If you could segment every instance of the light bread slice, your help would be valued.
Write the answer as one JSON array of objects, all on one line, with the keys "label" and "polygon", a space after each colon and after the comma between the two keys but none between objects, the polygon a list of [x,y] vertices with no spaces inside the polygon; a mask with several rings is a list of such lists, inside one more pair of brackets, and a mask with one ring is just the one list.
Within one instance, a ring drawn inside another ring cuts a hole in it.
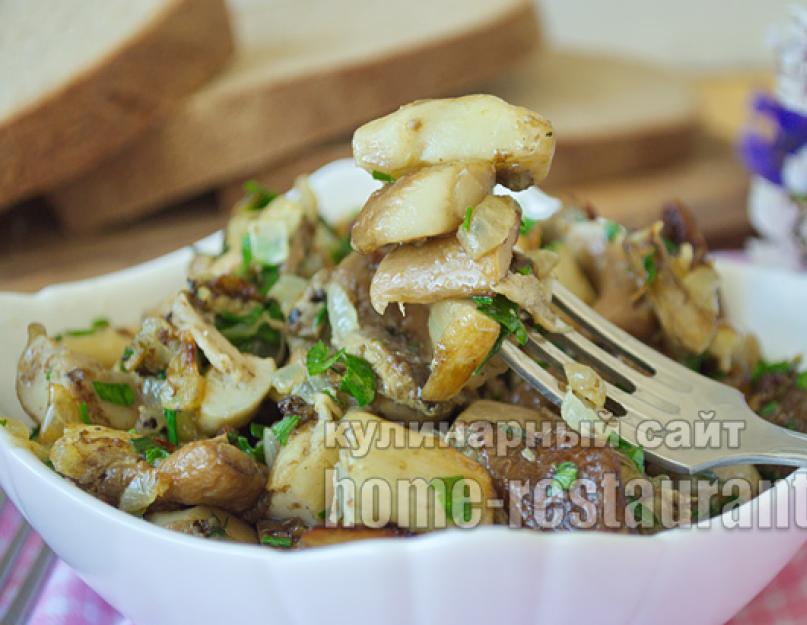
[{"label": "light bread slice", "polygon": [[90,168],[128,142],[182,98],[202,84],[224,65],[233,48],[225,0],[9,0],[0,2],[0,206],[48,188]]},{"label": "light bread slice", "polygon": [[49,195],[66,227],[83,231],[144,214],[169,203],[233,180],[304,148],[348,133],[364,122],[416,98],[450,95],[492,76],[531,50],[538,41],[536,21],[531,0],[412,0],[404,4],[358,0],[319,2],[288,0],[265,2],[241,0],[232,4],[239,54],[229,70],[193,95],[169,118],[99,167],[58,188]]}]

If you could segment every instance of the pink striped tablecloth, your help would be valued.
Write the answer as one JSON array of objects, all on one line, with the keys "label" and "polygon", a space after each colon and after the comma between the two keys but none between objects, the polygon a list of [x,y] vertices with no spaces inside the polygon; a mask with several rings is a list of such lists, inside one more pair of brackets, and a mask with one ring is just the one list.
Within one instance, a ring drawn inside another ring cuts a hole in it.
[{"label": "pink striped tablecloth", "polygon": [[[76,574],[63,562],[57,561],[52,569],[37,601],[28,625],[132,625],[130,621],[122,616],[80,580]],[[807,623],[807,543],[803,548],[769,585],[726,625],[797,625]],[[0,615],[4,612],[24,578],[28,568],[44,545],[38,536],[32,535],[23,548],[17,565],[6,586],[0,590]],[[5,504],[0,512],[0,558],[7,548],[22,519],[11,504]]]}]

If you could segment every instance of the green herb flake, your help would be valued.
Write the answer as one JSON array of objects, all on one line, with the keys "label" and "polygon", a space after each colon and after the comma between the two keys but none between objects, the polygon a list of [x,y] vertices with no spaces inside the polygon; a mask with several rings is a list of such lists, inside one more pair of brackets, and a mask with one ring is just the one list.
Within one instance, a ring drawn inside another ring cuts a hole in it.
[{"label": "green herb flake", "polygon": [[327,516],[327,512],[326,510],[322,510],[317,515],[319,519],[324,520],[325,520]]},{"label": "green herb flake", "polygon": [[649,285],[653,283],[657,277],[658,271],[655,258],[655,252],[649,252],[643,259],[643,266],[646,274],[645,285]]},{"label": "green herb flake", "polygon": [[306,365],[309,375],[318,375],[328,370],[341,360],[345,354],[345,350],[341,349],[331,354],[328,353],[328,349],[323,341],[319,340],[307,353],[306,358]]},{"label": "green herb flake", "polygon": [[288,415],[271,426],[272,432],[280,445],[285,446],[291,433],[298,425],[301,418],[297,415]]},{"label": "green herb flake", "polygon": [[173,409],[164,409],[164,416],[166,423],[166,428],[168,440],[171,444],[175,445],[179,444],[177,429],[177,411]]},{"label": "green herb flake", "polygon": [[29,440],[35,440],[39,434],[41,428],[41,424],[37,424],[35,425],[34,425],[30,432],[29,436]]},{"label": "green herb flake", "polygon": [[679,250],[679,245],[673,241],[665,237],[662,237],[662,241],[668,254],[673,255],[677,255]]},{"label": "green herb flake", "polygon": [[123,352],[121,357],[121,361],[125,362],[134,354],[134,350],[130,347],[126,347]]},{"label": "green herb flake", "polygon": [[752,382],[757,383],[763,375],[772,374],[790,375],[794,368],[794,363],[790,361],[784,361],[768,362],[761,359],[756,364],[752,373]]},{"label": "green herb flake", "polygon": [[482,362],[474,371],[473,375],[478,375],[483,370],[485,366],[500,350],[502,345],[508,334],[508,330],[501,326],[499,334],[493,346]]},{"label": "green herb flake", "polygon": [[48,369],[46,372],[45,377],[47,382],[50,382],[52,378],[52,369]]},{"label": "green herb flake", "polygon": [[525,236],[529,234],[535,227],[538,223],[538,220],[527,218],[529,217],[522,217],[521,223],[519,229],[519,234]]},{"label": "green herb flake", "polygon": [[645,467],[645,463],[644,450],[640,447],[633,445],[621,437],[615,432],[611,432],[608,438],[608,442],[611,447],[619,451],[629,459],[640,473],[644,473]]},{"label": "green herb flake", "polygon": [[523,275],[529,275],[533,273],[533,270],[531,265],[527,264],[517,269],[517,272]]},{"label": "green herb flake", "polygon": [[318,327],[323,324],[328,317],[327,303],[325,303],[315,316],[313,322],[314,327]]},{"label": "green herb flake", "polygon": [[139,438],[134,438],[130,440],[132,446],[137,453],[144,457],[149,464],[154,465],[158,462],[169,456],[170,452],[161,445],[151,436],[144,436]]},{"label": "green herb flake", "polygon": [[91,421],[89,416],[88,403],[83,401],[79,403],[79,415],[82,422],[89,425]]},{"label": "green herb flake", "polygon": [[622,231],[622,226],[615,222],[610,220],[606,220],[604,226],[604,231],[605,237],[608,242],[614,242]]},{"label": "green herb flake", "polygon": [[699,354],[697,355],[690,355],[683,358],[682,363],[688,368],[696,372],[700,373],[704,362],[705,354]]},{"label": "green herb flake", "polygon": [[776,414],[779,410],[780,406],[779,402],[772,400],[767,402],[760,408],[759,412],[760,416],[767,418],[771,417]]},{"label": "green herb flake", "polygon": [[[453,519],[453,505],[454,501],[453,494],[455,484],[465,480],[464,476],[460,475],[436,478],[431,480],[429,484],[435,491],[436,496],[439,498],[444,509],[447,519]],[[472,513],[472,507],[471,502],[466,499],[463,503],[463,521],[467,523],[471,519]],[[466,497],[470,494],[470,489],[468,485],[464,483],[463,488],[464,496]]]},{"label": "green herb flake", "polygon": [[0,419],[0,426],[5,427],[7,426],[8,422],[8,420],[4,418],[2,419]]},{"label": "green herb flake", "polygon": [[796,379],[796,386],[801,390],[807,390],[807,371],[802,371],[804,372],[799,373]]},{"label": "green herb flake", "polygon": [[364,359],[348,354],[343,354],[346,370],[339,388],[340,390],[349,394],[355,398],[359,406],[366,406],[374,401],[376,393],[376,386],[377,382],[375,374],[369,363]]},{"label": "green herb flake", "polygon": [[472,216],[473,212],[473,207],[469,205],[466,209],[462,228],[466,232],[470,232]]},{"label": "green herb flake", "polygon": [[130,385],[125,383],[110,383],[98,381],[91,381],[96,394],[100,399],[117,405],[126,406],[132,406],[135,400],[135,395],[134,391]]},{"label": "green herb flake", "polygon": [[61,341],[64,336],[78,337],[91,335],[101,329],[109,327],[110,323],[108,319],[104,318],[96,318],[88,328],[76,329],[69,329],[60,334],[57,335],[53,338],[57,341]]},{"label": "green herb flake", "polygon": [[266,545],[273,547],[280,548],[290,548],[292,545],[292,537],[282,536],[264,535],[261,539],[261,544]]},{"label": "green herb flake", "polygon": [[497,321],[511,334],[513,334],[520,345],[526,344],[528,340],[528,335],[527,330],[519,315],[519,308],[517,305],[501,295],[496,295],[495,297],[483,296],[474,296],[472,299],[476,305],[477,309]]},{"label": "green herb flake", "polygon": [[391,175],[381,171],[373,169],[371,174],[374,179],[386,183],[391,183],[395,182],[395,178]]},{"label": "green herb flake", "polygon": [[257,181],[253,179],[245,182],[243,188],[248,195],[245,205],[246,210],[251,210],[258,211],[263,209],[271,202],[278,197],[278,194],[268,189]]},{"label": "green herb flake", "polygon": [[551,496],[558,496],[570,489],[574,481],[577,479],[578,471],[577,465],[573,462],[566,461],[560,463],[555,466],[553,473],[549,492]]},{"label": "green herb flake", "polygon": [[655,526],[656,520],[653,510],[648,506],[638,500],[634,500],[629,503],[628,507],[632,509],[634,521],[642,527],[651,528]]}]

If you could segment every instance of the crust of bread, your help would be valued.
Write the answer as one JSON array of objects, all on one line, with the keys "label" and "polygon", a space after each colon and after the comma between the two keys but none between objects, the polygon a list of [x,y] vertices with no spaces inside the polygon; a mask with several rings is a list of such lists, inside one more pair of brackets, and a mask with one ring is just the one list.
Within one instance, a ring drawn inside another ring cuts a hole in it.
[{"label": "crust of bread", "polygon": [[233,40],[224,0],[167,0],[164,8],[112,51],[59,88],[46,93],[0,123],[0,206],[45,190],[91,168],[135,138],[223,67],[233,50]]}]

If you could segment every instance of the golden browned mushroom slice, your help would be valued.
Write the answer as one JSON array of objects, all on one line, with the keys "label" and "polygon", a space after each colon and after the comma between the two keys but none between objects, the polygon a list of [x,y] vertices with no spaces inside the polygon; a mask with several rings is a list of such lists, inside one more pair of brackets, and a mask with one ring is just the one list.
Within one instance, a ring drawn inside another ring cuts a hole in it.
[{"label": "golden browned mushroom slice", "polygon": [[257,543],[257,534],[253,528],[237,517],[222,509],[204,506],[196,506],[185,510],[151,513],[145,516],[146,520],[161,527],[186,534],[200,537],[226,540],[251,544]]},{"label": "golden browned mushroom slice", "polygon": [[326,444],[326,429],[332,421],[326,402],[331,401],[320,394],[316,400],[319,418],[315,421],[309,421],[292,431],[286,444],[280,446],[271,468],[266,488],[271,495],[269,513],[273,519],[301,519],[308,527],[324,523],[325,513],[331,503],[326,498],[326,471],[334,467],[338,459],[338,447]]},{"label": "golden browned mushroom slice", "polygon": [[462,163],[458,162],[428,167],[406,175],[373,193],[364,206],[352,228],[351,244],[356,251],[366,254],[392,243],[402,243],[453,232],[463,221],[467,208],[478,204],[492,190],[495,180],[495,173],[492,164],[480,162]]},{"label": "golden browned mushroom slice", "polygon": [[253,506],[263,492],[266,481],[266,468],[222,437],[188,443],[164,459],[157,469],[159,475],[167,481],[168,487],[164,496],[164,501],[186,505],[205,505],[218,507],[235,512],[242,512]]},{"label": "golden browned mushroom slice", "polygon": [[395,176],[426,166],[455,161],[485,161],[495,164],[498,181],[515,190],[521,190],[545,177],[550,167],[555,145],[551,124],[541,116],[523,107],[514,106],[495,96],[479,94],[455,98],[418,101],[404,106],[388,115],[365,124],[354,133],[352,145],[354,158],[359,166],[369,171],[376,170]]},{"label": "golden browned mushroom slice", "polygon": [[327,298],[333,345],[368,361],[378,377],[377,406],[384,402],[383,413],[402,420],[437,419],[448,415],[454,406],[451,402],[427,402],[421,396],[421,388],[429,376],[429,366],[432,356],[428,333],[427,308],[419,306],[409,306],[404,317],[396,307],[389,307],[382,316],[374,310],[369,301],[369,290],[374,268],[370,257],[354,253],[343,260],[334,272],[327,290]]},{"label": "golden browned mushroom slice", "polygon": [[[28,343],[19,360],[16,383],[17,395],[24,410],[38,423],[42,423],[50,406],[55,410],[65,407],[69,409],[65,414],[72,414],[73,409],[80,411],[87,420],[125,430],[133,427],[138,415],[137,406],[140,400],[140,381],[137,375],[106,368],[99,362],[83,354],[71,351],[59,342],[48,337],[43,326],[33,323],[29,328]],[[51,385],[59,385],[66,393],[57,390],[51,391]],[[66,400],[69,395],[75,405],[69,407]],[[73,421],[71,417],[65,417],[61,421]],[[51,401],[59,397],[58,406]],[[59,420],[53,415],[54,422]]]},{"label": "golden browned mushroom slice", "polygon": [[104,367],[111,368],[117,363],[132,337],[129,332],[109,326],[105,326],[87,334],[74,335],[64,334],[60,341],[61,345],[72,352],[82,354],[97,361]]},{"label": "golden browned mushroom slice", "polygon": [[493,285],[506,276],[512,257],[512,248],[519,229],[516,225],[502,244],[491,252],[475,261],[463,249],[456,237],[447,237],[429,240],[419,246],[405,245],[387,254],[378,266],[370,287],[370,298],[374,309],[382,315],[390,303],[433,303],[444,299],[461,298],[489,293]]},{"label": "golden browned mushroom slice", "polygon": [[[346,444],[340,448],[334,483],[334,497],[329,520],[349,526],[389,522],[414,532],[422,532],[441,527],[467,523],[488,524],[492,522],[492,512],[486,501],[494,494],[490,476],[479,464],[448,445],[435,434],[418,432],[366,412],[350,411],[343,418]],[[470,494],[467,505],[450,506],[447,502],[455,503],[466,487]],[[378,499],[363,492],[369,484],[384,485],[377,490]]]},{"label": "golden browned mushroom slice", "polygon": [[145,462],[136,451],[131,442],[136,437],[126,432],[101,426],[69,423],[64,426],[64,435],[51,447],[50,460],[58,473],[75,481],[78,486],[110,504],[132,513],[141,513],[166,491],[167,484],[157,473],[155,469]]},{"label": "golden browned mushroom slice", "polygon": [[537,410],[499,401],[489,400],[476,400],[458,415],[453,426],[454,430],[461,425],[470,425],[480,421],[495,424],[513,424],[524,428],[530,423],[540,431],[540,425],[546,422],[557,423],[560,419],[547,409]]},{"label": "golden browned mushroom slice", "polygon": [[276,366],[272,358],[265,359],[241,353],[192,305],[186,293],[180,293],[172,304],[172,321],[180,331],[188,332],[212,365],[205,375],[204,396],[201,403],[197,424],[204,433],[213,434],[225,426],[238,427],[245,425],[271,390],[273,377]]},{"label": "golden browned mushroom slice", "polygon": [[497,196],[489,195],[476,205],[467,205],[470,212],[468,216],[457,230],[457,237],[466,253],[474,260],[478,260],[485,255],[491,252],[507,240],[514,227],[518,227],[521,212],[520,208],[514,199],[508,196]]},{"label": "golden browned mushroom slice", "polygon": [[625,246],[634,274],[644,279],[643,287],[666,336],[694,354],[701,354],[710,346],[717,332],[719,312],[719,277],[709,261],[696,261],[692,245],[686,241],[672,254],[661,235],[662,223],[657,221],[650,229],[635,233],[626,239]]},{"label": "golden browned mushroom slice", "polygon": [[422,391],[423,399],[429,401],[444,401],[454,397],[471,377],[476,369],[482,364],[496,342],[500,331],[499,323],[490,317],[477,310],[475,305],[467,300],[447,300],[430,305],[429,331],[433,349],[432,371]]}]

